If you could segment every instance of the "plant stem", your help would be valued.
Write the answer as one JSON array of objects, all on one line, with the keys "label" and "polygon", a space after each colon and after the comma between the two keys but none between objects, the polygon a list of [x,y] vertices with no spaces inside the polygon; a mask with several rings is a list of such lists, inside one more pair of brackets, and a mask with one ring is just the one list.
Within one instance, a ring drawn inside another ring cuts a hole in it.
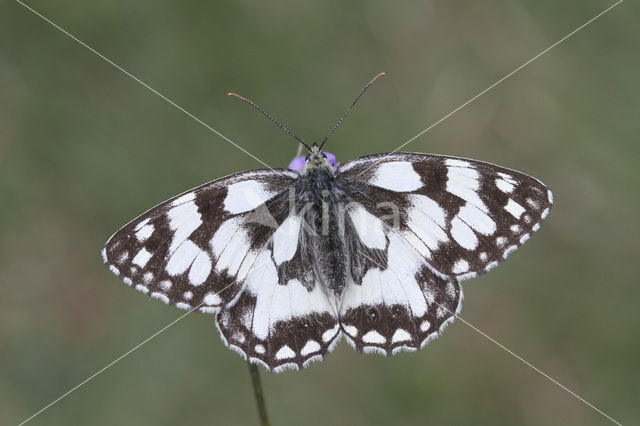
[{"label": "plant stem", "polygon": [[257,405],[259,415],[260,419],[260,424],[263,426],[269,426],[269,422],[267,414],[262,386],[259,373],[259,369],[257,365],[252,363],[248,362],[249,370]]}]

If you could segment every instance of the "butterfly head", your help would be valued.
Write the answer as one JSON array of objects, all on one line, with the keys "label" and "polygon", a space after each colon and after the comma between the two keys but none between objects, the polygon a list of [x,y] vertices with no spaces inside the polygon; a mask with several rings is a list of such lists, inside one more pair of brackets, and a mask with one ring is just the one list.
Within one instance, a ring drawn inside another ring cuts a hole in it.
[{"label": "butterfly head", "polygon": [[309,170],[317,168],[327,168],[333,172],[334,168],[329,162],[326,153],[322,151],[318,145],[314,143],[305,158],[305,165],[302,171],[303,174],[308,172]]},{"label": "butterfly head", "polygon": [[[292,159],[287,168],[301,173],[307,165],[307,155],[301,155]],[[324,156],[324,157],[329,164],[335,171],[341,164],[341,162],[337,161],[336,155],[330,152],[326,151],[321,152]]]}]

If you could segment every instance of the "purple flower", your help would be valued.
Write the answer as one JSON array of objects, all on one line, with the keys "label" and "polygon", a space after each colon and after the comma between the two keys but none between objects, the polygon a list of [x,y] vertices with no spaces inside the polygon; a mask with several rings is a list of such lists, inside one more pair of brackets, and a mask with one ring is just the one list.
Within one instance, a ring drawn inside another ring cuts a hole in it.
[{"label": "purple flower", "polygon": [[341,164],[342,163],[335,161],[337,160],[336,156],[332,153],[324,151],[324,153],[326,157],[327,162],[335,169],[337,169]]},{"label": "purple flower", "polygon": [[292,159],[288,166],[289,169],[301,172],[305,166],[306,161],[305,159],[305,155],[301,155]]},{"label": "purple flower", "polygon": [[[305,154],[300,156],[296,157],[289,163],[288,168],[296,171],[300,172],[304,169],[306,162],[306,158]],[[342,163],[336,161],[336,156],[332,153],[324,151],[325,156],[328,163],[336,170]]]}]

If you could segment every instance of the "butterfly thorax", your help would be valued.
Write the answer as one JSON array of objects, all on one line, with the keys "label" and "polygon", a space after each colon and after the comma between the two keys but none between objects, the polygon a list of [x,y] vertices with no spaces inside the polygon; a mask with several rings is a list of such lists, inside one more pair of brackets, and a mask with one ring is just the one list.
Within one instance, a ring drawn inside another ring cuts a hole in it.
[{"label": "butterfly thorax", "polygon": [[314,264],[314,271],[319,281],[327,292],[339,297],[345,287],[347,274],[346,250],[343,235],[339,230],[345,226],[340,224],[340,206],[344,205],[344,194],[336,184],[336,173],[320,153],[313,149],[308,158],[307,165],[299,178],[298,187],[299,203],[296,210],[306,219],[302,237],[304,239],[307,252],[310,257],[317,260]]}]

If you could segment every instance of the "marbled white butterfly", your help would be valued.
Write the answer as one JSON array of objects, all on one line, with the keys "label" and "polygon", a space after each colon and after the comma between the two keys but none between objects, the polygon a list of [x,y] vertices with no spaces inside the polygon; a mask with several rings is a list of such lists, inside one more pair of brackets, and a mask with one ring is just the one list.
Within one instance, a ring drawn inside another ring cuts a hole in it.
[{"label": "marbled white butterfly", "polygon": [[[125,283],[150,296],[180,308],[214,314],[223,342],[249,360],[277,372],[287,368],[301,368],[329,353],[342,336],[359,351],[392,354],[402,350],[415,351],[437,336],[461,309],[462,291],[459,282],[492,269],[528,239],[547,215],[552,203],[552,193],[540,181],[525,174],[484,162],[441,155],[402,152],[368,155],[339,165],[330,163],[321,147],[337,126],[320,145],[307,146],[309,152],[299,170],[269,169],[240,172],[199,186],[156,206],[127,224],[110,238],[102,252],[105,264]],[[339,120],[339,124],[373,79]]]}]

